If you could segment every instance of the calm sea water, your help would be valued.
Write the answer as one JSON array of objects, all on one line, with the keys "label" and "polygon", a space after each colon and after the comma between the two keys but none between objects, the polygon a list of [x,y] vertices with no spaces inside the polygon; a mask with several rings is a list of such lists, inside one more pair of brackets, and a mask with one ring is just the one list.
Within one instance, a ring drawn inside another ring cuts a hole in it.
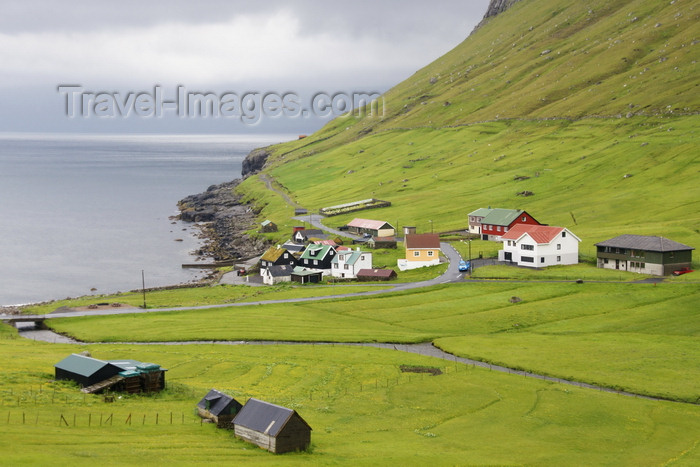
[{"label": "calm sea water", "polygon": [[90,294],[110,293],[141,288],[141,270],[144,270],[147,288],[186,282],[202,276],[202,271],[181,269],[181,264],[196,259],[190,254],[200,246],[192,225],[172,221],[169,217],[178,214],[176,203],[185,196],[203,191],[209,186],[239,177],[243,158],[253,148],[291,139],[286,135],[242,136],[148,136],[20,135],[0,134],[0,305],[18,304]]}]

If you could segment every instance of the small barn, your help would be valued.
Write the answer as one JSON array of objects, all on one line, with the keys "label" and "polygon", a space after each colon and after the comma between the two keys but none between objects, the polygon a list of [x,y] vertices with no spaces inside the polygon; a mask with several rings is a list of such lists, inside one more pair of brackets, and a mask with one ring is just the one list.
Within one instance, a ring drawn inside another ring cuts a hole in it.
[{"label": "small barn", "polygon": [[397,249],[397,241],[396,237],[373,237],[366,242],[367,246],[372,249]]},{"label": "small barn", "polygon": [[308,269],[302,267],[296,266],[291,274],[290,279],[293,282],[297,282],[302,284],[311,283],[317,283],[321,282],[323,278],[323,274],[321,271]]},{"label": "small barn", "polygon": [[82,392],[91,393],[97,393],[109,388],[118,391],[123,391],[131,393],[150,392],[159,392],[165,388],[165,374],[167,370],[162,368],[157,364],[140,362],[135,360],[120,360],[104,361],[80,354],[73,354],[58,362],[55,366],[55,380],[71,380],[83,387]]},{"label": "small barn", "polygon": [[396,279],[397,273],[392,269],[361,269],[357,274],[357,279],[360,281],[386,281]]},{"label": "small barn", "polygon": [[72,354],[55,364],[55,380],[71,380],[84,387],[90,386],[112,377],[125,370],[111,363],[86,356],[77,354]]},{"label": "small barn", "polygon": [[256,399],[250,398],[232,421],[235,436],[269,451],[278,454],[288,452],[306,450],[310,445],[312,429],[308,424],[296,411]]},{"label": "small barn", "polygon": [[205,396],[196,406],[198,415],[202,418],[211,420],[216,423],[219,428],[231,428],[231,422],[243,406],[232,397],[215,389],[211,389]]},{"label": "small barn", "polygon": [[276,224],[269,220],[266,220],[261,223],[261,228],[260,232],[265,233],[277,232],[278,228]]}]

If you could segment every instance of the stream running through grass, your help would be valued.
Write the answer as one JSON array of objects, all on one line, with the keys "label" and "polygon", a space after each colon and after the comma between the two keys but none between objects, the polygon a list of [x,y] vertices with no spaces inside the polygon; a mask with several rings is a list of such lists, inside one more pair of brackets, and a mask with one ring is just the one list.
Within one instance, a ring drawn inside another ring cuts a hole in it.
[{"label": "stream running through grass", "polygon": [[[250,341],[239,340],[235,341],[197,341],[145,342],[109,342],[109,344],[126,345],[277,345],[344,346],[354,346],[378,348],[423,355],[461,364],[524,377],[540,379],[546,381],[622,395],[652,400],[677,401],[618,390],[606,387],[539,374],[457,356],[446,352],[435,346],[430,342],[414,344],[376,343],[309,342],[281,341]],[[31,326],[18,328],[20,336],[28,339],[52,343],[98,345],[103,343],[98,342],[92,343],[82,342],[49,330],[39,330]]]}]

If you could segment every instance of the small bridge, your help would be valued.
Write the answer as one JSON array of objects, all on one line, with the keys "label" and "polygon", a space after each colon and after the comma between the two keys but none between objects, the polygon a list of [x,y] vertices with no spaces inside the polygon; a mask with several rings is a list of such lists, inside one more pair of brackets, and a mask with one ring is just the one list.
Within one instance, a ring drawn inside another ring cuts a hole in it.
[{"label": "small bridge", "polygon": [[48,329],[45,323],[47,316],[43,315],[0,315],[0,321],[4,322],[18,328],[20,323],[33,323],[36,329]]}]

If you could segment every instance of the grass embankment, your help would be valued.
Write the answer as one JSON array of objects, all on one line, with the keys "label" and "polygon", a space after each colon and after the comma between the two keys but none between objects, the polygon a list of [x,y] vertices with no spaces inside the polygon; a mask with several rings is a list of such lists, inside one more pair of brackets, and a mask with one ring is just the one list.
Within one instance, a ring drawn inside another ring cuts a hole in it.
[{"label": "grass embankment", "polygon": [[[316,297],[369,291],[392,287],[389,285],[361,285],[357,286],[335,285],[333,287],[308,285],[298,286],[287,283],[283,283],[273,286],[222,285],[180,288],[147,292],[146,298],[148,309],[210,305],[265,300],[271,300]],[[31,314],[40,314],[49,313],[61,307],[73,308],[86,306],[99,303],[120,303],[137,307],[143,307],[143,294],[139,291],[110,295],[88,296],[72,299],[55,301],[22,307],[24,313]]]},{"label": "grass embankment", "polygon": [[[434,465],[491,464],[582,465],[656,465],[675,460],[679,465],[693,465],[700,461],[696,434],[700,428],[700,410],[697,406],[642,400],[513,376],[391,350],[336,346],[252,346],[194,345],[172,346],[99,345],[53,345],[22,340],[4,326],[0,326],[0,349],[6,362],[0,370],[2,414],[0,449],[7,465],[92,465],[99,463],[130,465],[140,458],[163,465],[224,464],[247,462],[259,465]],[[311,452],[275,456],[233,437],[231,432],[200,423],[194,415],[194,405],[213,386],[244,402],[251,396],[296,409],[313,428]],[[83,395],[73,386],[52,381],[54,364],[69,353],[89,349],[96,358],[115,359],[127,357],[156,362],[167,368],[168,391],[154,396],[124,396],[106,404],[101,396]],[[401,373],[401,365],[437,367],[442,375]],[[62,414],[70,426],[61,424]]]},{"label": "grass embankment", "polygon": [[[700,358],[698,303],[700,291],[695,284],[565,283],[468,283],[368,298],[223,309],[174,312],[167,314],[72,318],[49,321],[51,327],[85,341],[113,341],[265,340],[360,342],[423,342],[433,340],[442,347],[458,355],[500,363],[507,366],[620,388],[635,392],[692,401],[700,398],[700,367],[696,364]],[[210,326],[215,322],[232,323],[228,326]],[[601,348],[608,350],[609,358],[602,358]],[[521,303],[511,303],[511,297],[521,298]]]}]

